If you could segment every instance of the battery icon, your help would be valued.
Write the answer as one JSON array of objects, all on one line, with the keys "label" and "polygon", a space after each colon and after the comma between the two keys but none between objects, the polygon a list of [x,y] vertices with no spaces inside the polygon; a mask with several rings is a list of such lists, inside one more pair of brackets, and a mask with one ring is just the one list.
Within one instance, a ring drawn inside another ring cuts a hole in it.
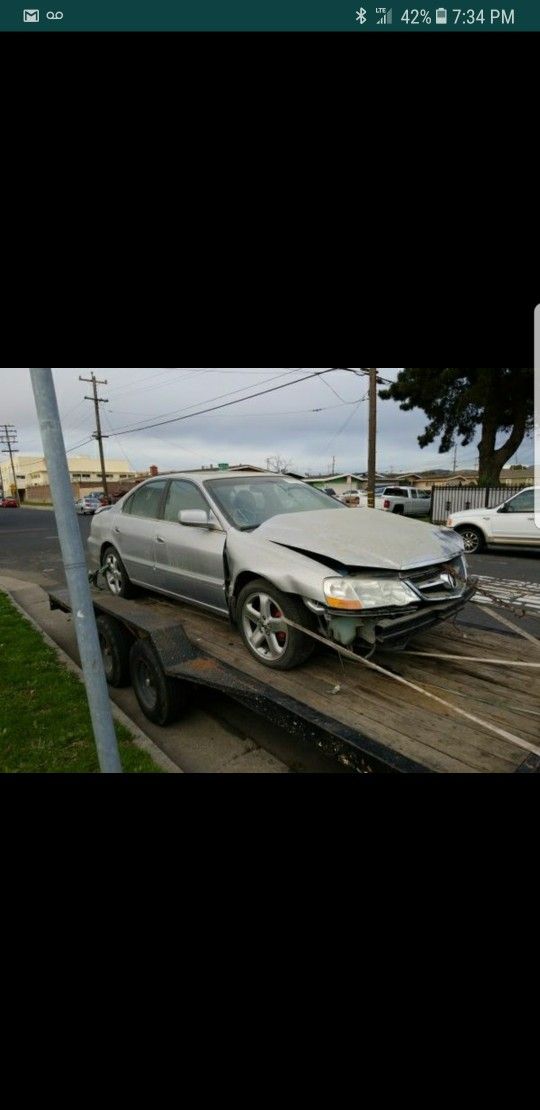
[{"label": "battery icon", "polygon": [[443,8],[436,8],[436,24],[447,24],[447,9]]}]

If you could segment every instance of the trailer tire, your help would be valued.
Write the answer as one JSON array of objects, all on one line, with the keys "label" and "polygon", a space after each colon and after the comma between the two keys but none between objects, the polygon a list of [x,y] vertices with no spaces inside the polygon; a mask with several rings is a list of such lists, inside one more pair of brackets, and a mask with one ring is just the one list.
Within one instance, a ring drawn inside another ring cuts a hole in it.
[{"label": "trailer tire", "polygon": [[236,610],[240,633],[249,652],[257,661],[272,669],[288,670],[300,665],[310,657],[315,647],[314,640],[293,628],[287,626],[273,635],[265,637],[261,624],[267,618],[278,620],[281,615],[311,630],[315,631],[315,619],[299,598],[281,592],[267,580],[257,579],[248,583],[239,593]]},{"label": "trailer tire", "polygon": [[117,688],[130,685],[130,670],[129,659],[132,637],[116,619],[103,614],[98,614],[96,621],[103,662],[104,669],[108,685]]},{"label": "trailer tire", "polygon": [[137,639],[130,650],[130,669],[132,685],[141,710],[150,721],[163,726],[175,720],[185,708],[187,703],[185,685],[181,681],[168,678],[163,670],[160,660],[153,646],[146,640]]}]

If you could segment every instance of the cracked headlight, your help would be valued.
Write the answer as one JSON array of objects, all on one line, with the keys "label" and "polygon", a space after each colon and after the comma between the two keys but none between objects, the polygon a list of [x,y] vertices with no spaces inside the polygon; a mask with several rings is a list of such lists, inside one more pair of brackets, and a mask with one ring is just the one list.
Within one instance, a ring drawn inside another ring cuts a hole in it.
[{"label": "cracked headlight", "polygon": [[353,577],[343,578],[334,577],[325,579],[323,583],[323,591],[327,605],[332,608],[346,610],[361,610],[382,607],[403,606],[419,600],[417,594],[404,582],[399,579],[386,578]]}]

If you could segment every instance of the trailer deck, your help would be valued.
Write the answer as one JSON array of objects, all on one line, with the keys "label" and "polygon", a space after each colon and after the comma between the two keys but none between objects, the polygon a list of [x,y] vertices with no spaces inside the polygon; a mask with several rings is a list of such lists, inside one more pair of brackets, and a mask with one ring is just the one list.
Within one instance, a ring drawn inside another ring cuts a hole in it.
[{"label": "trailer deck", "polygon": [[[397,682],[320,644],[311,660],[293,671],[273,671],[251,658],[237,631],[225,620],[190,606],[145,595],[130,602],[94,588],[92,594],[95,610],[117,618],[134,636],[151,639],[167,676],[224,692],[274,723],[316,744],[320,749],[357,770],[366,772],[497,773],[536,772],[540,769],[540,756],[474,723],[466,721],[450,709]],[[540,749],[540,685],[537,670],[512,665],[518,662],[539,664],[540,656],[534,645],[522,639],[448,623],[416,636],[409,646],[416,651],[509,660],[504,666],[481,662],[418,657],[406,652],[376,651],[373,661],[489,723]],[[50,607],[70,611],[68,591],[50,592]]]}]

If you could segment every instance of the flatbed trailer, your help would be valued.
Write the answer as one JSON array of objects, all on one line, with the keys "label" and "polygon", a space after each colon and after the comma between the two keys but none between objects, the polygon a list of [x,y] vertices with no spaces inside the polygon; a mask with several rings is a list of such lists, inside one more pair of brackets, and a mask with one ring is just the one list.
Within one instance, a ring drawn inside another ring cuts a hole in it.
[{"label": "flatbed trailer", "polygon": [[[252,659],[236,630],[225,619],[192,607],[146,594],[129,601],[95,588],[91,590],[101,640],[107,678],[112,686],[132,683],[142,711],[152,720],[162,724],[174,719],[189,702],[190,687],[199,686],[224,693],[272,723],[313,744],[321,751],[358,772],[431,773],[528,773],[540,771],[540,694],[537,670],[520,664],[539,664],[537,648],[525,640],[447,622],[415,637],[409,646],[424,657],[407,652],[377,651],[372,661],[481,720],[484,725],[466,720],[448,707],[322,644],[310,661],[291,671],[272,670]],[[50,608],[71,612],[68,590],[50,591]],[[459,657],[455,659],[436,659],[438,653]],[[504,666],[482,660],[504,659]]]}]

